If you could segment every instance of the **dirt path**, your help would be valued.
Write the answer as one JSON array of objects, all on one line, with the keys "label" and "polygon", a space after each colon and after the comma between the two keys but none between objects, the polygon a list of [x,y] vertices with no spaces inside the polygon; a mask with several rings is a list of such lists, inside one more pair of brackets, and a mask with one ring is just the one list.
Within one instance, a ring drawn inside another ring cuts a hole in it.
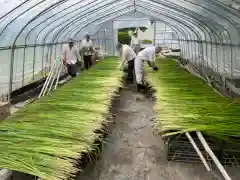
[{"label": "dirt path", "polygon": [[166,151],[163,140],[158,135],[154,135],[154,131],[152,127],[152,120],[154,116],[153,109],[152,111],[153,102],[147,98],[142,101],[135,101],[135,94],[131,89],[127,88],[121,91],[121,96],[120,107],[116,116],[116,126],[109,138],[107,143],[104,148],[100,159],[94,164],[88,166],[80,176],[78,176],[77,180],[211,180],[216,179],[209,174],[201,164],[183,164],[169,163],[166,159]]}]

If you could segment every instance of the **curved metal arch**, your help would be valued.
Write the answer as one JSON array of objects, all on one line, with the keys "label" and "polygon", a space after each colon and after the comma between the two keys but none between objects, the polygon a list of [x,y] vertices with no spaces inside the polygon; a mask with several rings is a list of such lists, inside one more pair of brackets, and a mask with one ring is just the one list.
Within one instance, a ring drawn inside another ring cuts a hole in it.
[{"label": "curved metal arch", "polygon": [[[151,17],[157,19],[157,21],[163,22],[165,24],[174,29],[174,31],[177,35],[179,37],[178,33],[179,31],[181,35],[182,33],[182,35],[187,37],[187,33],[185,35],[185,32],[178,26],[176,26],[172,24],[157,17],[152,17],[154,16],[150,15]],[[135,10],[138,12],[145,15],[149,15],[145,13],[144,13],[141,11],[142,12]],[[91,28],[88,29],[92,29],[95,27],[93,26],[91,26]],[[97,33],[98,33],[97,31],[94,35]],[[187,31],[185,28],[186,33]],[[101,24],[96,24],[99,25]]]},{"label": "curved metal arch", "polygon": [[[203,27],[201,26],[199,27],[197,23],[197,22],[201,22],[200,20],[196,21],[198,20],[194,21],[192,20],[190,21],[191,23],[192,24],[197,27],[203,32],[204,36],[206,36],[205,31],[202,29],[205,29],[208,34],[208,30],[210,30],[204,26]],[[179,10],[178,11],[182,13],[181,14],[181,18],[185,20],[183,21],[189,21],[189,18],[188,20],[187,17],[182,16],[182,15],[186,15],[187,14],[187,16],[192,18],[192,19],[196,18],[191,16],[193,15],[186,13],[188,12],[180,10]],[[164,9],[166,12],[167,10],[162,7],[158,6],[158,3],[156,2],[157,5],[151,7],[151,9],[153,9],[157,7],[158,7],[157,9],[162,11]],[[175,16],[177,16],[176,12],[172,12],[169,14],[175,14]],[[177,11],[176,9],[174,8],[175,11]],[[153,3],[155,3],[154,1]],[[182,18],[183,17],[185,18]],[[206,37],[205,38],[206,40]]]},{"label": "curved metal arch", "polygon": [[[57,36],[61,33],[66,29],[72,29],[68,27],[72,26],[76,26],[75,22],[78,22],[78,24],[83,24],[87,22],[85,21],[86,22],[80,21],[78,20],[84,18],[89,14],[87,13],[86,12],[85,16],[82,16],[78,17],[70,22],[65,26],[61,28],[57,33],[56,31],[56,36]],[[110,11],[108,10],[104,10],[106,11],[102,11],[101,14],[108,12]],[[132,5],[131,1],[127,6],[132,6]],[[126,6],[124,6],[123,6],[124,8],[120,8],[122,9],[126,8]],[[116,6],[119,6],[119,4],[116,4]],[[87,19],[87,21],[90,21],[90,19]],[[95,15],[96,18],[98,15]],[[116,0],[114,1],[118,1],[120,0]],[[122,2],[125,3],[126,5],[126,2]],[[106,9],[109,7],[104,8]],[[116,13],[115,10],[114,12]],[[54,42],[56,41],[51,41]],[[106,17],[105,15],[104,17]]]},{"label": "curved metal arch", "polygon": [[59,3],[59,2],[58,1],[58,3]]},{"label": "curved metal arch", "polygon": [[[105,18],[107,18],[109,16],[112,16],[120,10],[124,10],[125,8],[129,8],[133,7],[133,6],[132,2],[131,4],[124,7],[123,5],[120,9],[119,9],[115,11],[108,14],[104,14],[109,11],[107,11],[107,10],[101,13],[104,15],[99,16],[101,17],[90,19],[92,20],[88,19],[87,22],[89,23],[85,23],[81,22],[77,23],[77,25],[75,23],[75,26],[77,26],[80,24],[87,24],[86,26],[92,23],[102,19]],[[58,32],[57,32],[52,41],[54,42],[59,40],[58,39],[62,32],[63,33],[65,32],[62,30]],[[66,36],[68,36],[68,34],[71,34],[67,31],[69,33],[66,33]],[[68,30],[71,28],[66,27],[64,28],[68,28]],[[72,37],[76,37],[71,35],[70,35]],[[112,18],[110,17],[110,21]],[[108,21],[109,21],[109,20],[105,20]],[[105,22],[104,20],[103,22]],[[71,27],[71,24],[70,25]]]},{"label": "curved metal arch", "polygon": [[[169,16],[171,15],[166,16],[166,14],[162,14],[162,15],[167,17],[170,18],[180,21],[181,20],[174,18],[176,17]],[[80,30],[76,32],[73,36],[74,36],[80,32],[82,30]],[[80,27],[82,28],[86,27],[86,25],[82,26],[84,27]],[[182,23],[184,22],[180,22],[178,23]],[[76,30],[78,27],[77,25]],[[87,24],[90,25],[90,23]],[[136,5],[138,6],[137,3]]]},{"label": "curved metal arch", "polygon": [[[178,32],[180,31],[180,35],[181,34],[183,34],[181,35],[187,39],[187,32],[188,32],[183,25],[184,30],[185,28],[186,33],[182,30],[181,29],[179,26],[178,27],[174,26],[176,25],[170,24],[167,22],[163,20],[160,21],[166,23],[164,24],[169,24],[170,27],[175,27],[176,29],[175,33],[178,35],[178,40],[179,38]],[[141,13],[145,14],[145,15],[150,13],[143,13],[142,11],[138,11]],[[160,19],[161,18],[157,18],[157,16],[156,19]],[[91,27],[94,28],[94,26]],[[153,15],[151,15],[152,16],[153,18]],[[154,16],[155,17],[157,15]],[[178,29],[180,28],[180,30]]]},{"label": "curved metal arch", "polygon": [[[205,24],[205,22],[200,19],[197,21],[195,22],[197,23],[194,23],[196,27],[198,27],[204,34],[204,39],[206,39],[206,33],[207,35],[208,33],[211,43],[212,41],[212,37],[209,33],[209,30],[213,36],[213,37],[216,43],[217,41],[217,37],[215,34],[214,30],[210,27],[208,26],[210,25]],[[196,15],[197,16],[197,17],[193,16],[190,13],[189,16],[190,17],[194,20],[199,18],[197,18],[199,16]],[[205,44],[205,48],[207,54],[208,51],[207,44]],[[202,22],[200,23],[204,24],[204,26],[202,25],[203,26],[198,26],[198,22]],[[184,10],[186,9],[183,9],[183,12],[187,13],[188,11],[188,9]],[[201,42],[200,46],[201,44],[201,49],[203,49],[203,45]],[[218,36],[221,40],[222,39],[221,36]],[[204,28],[206,31],[206,32],[205,34]],[[161,8],[163,7],[158,7]],[[203,55],[203,50],[202,53]],[[212,55],[212,52],[211,53]]]},{"label": "curved metal arch", "polygon": [[[69,0],[59,0],[59,1],[49,6],[41,11],[25,24],[18,33],[14,39],[13,43],[12,44],[13,48],[15,45],[17,40],[21,34],[29,24],[37,19],[49,11],[56,6],[58,6],[58,5],[66,2]],[[39,2],[33,6],[33,8],[37,6],[37,5],[46,1],[47,0],[43,0]]]},{"label": "curved metal arch", "polygon": [[225,4],[218,0],[210,0],[211,2],[217,6],[221,7],[223,9],[227,12],[231,13],[231,14],[240,18],[240,13],[237,9],[230,7],[226,7],[226,4]]},{"label": "curved metal arch", "polygon": [[44,1],[46,0],[43,0],[41,1],[37,4],[32,6],[26,10],[24,11],[19,15],[14,18],[9,22],[7,24],[1,31],[0,33],[0,37],[1,37],[3,33],[9,25],[10,25],[17,19],[21,16],[24,15],[24,14],[32,9],[43,2]]},{"label": "curved metal arch", "polygon": [[[97,10],[99,7],[96,8],[92,9],[89,11],[86,10],[86,11],[83,12],[85,13],[77,15],[73,20],[72,17],[71,17],[64,21],[68,22],[67,23],[67,25],[64,25],[65,26],[58,31],[60,31],[65,27],[66,27],[74,22],[79,20],[79,19],[87,17],[87,16],[95,11],[97,11]],[[58,23],[60,24],[56,25],[47,31],[44,40],[43,38],[44,43],[46,39],[46,36],[48,36],[48,34],[52,32],[54,29],[58,29],[61,25],[62,27],[62,24]],[[106,4],[110,5],[114,2],[121,2],[123,1],[115,0],[113,1],[112,1]],[[101,8],[103,8],[107,5],[105,4],[101,6],[100,7]],[[45,27],[44,28],[44,29],[48,27],[47,26]],[[72,21],[69,21],[70,20]]]},{"label": "curved metal arch", "polygon": [[[149,11],[151,10],[144,7],[142,5],[141,8],[146,9]],[[136,10],[138,7],[140,6],[136,6]],[[95,28],[95,26],[92,26],[92,28]],[[170,22],[167,23],[172,25],[172,23],[168,23]],[[185,31],[189,32],[185,29],[184,27]],[[159,18],[155,17],[158,19],[161,19]],[[181,24],[179,24],[180,26],[181,28]],[[161,21],[163,21],[162,18]],[[78,34],[78,33],[79,32],[75,33]],[[167,22],[166,20],[165,22]],[[139,12],[140,12],[140,11],[139,10]],[[141,11],[141,13],[142,13],[142,12]],[[151,14],[151,16],[152,16],[152,15]],[[97,22],[97,24],[98,24],[98,23]],[[91,25],[92,25],[92,24],[91,23]],[[179,26],[178,27],[179,29]]]},{"label": "curved metal arch", "polygon": [[[213,33],[215,32],[213,31],[212,31]],[[203,29],[202,31],[204,32]]]},{"label": "curved metal arch", "polygon": [[[209,11],[219,16],[220,15],[222,17],[226,17],[221,15],[222,14],[217,13],[214,11],[211,10],[213,9],[207,9],[202,6],[198,6],[200,5],[194,3],[194,5],[205,9],[208,11]],[[223,30],[227,32],[229,38],[232,42],[232,38],[234,37],[232,37],[230,32],[223,26],[220,24],[217,25],[221,26]],[[234,23],[232,23],[230,19],[226,18],[225,21],[226,19],[228,23],[229,22],[233,27],[235,27],[236,30],[237,28]],[[212,2],[212,4],[218,5],[216,3]],[[207,4],[209,4],[208,0],[207,2],[206,0]],[[222,8],[224,7],[220,7],[220,9]],[[192,5],[192,2],[191,3]]]},{"label": "curved metal arch", "polygon": [[[206,48],[206,55],[208,51],[207,50],[207,45]],[[211,52],[211,58],[212,56],[212,50]],[[142,7],[145,8],[146,8],[146,6]],[[201,48],[203,49],[203,45]],[[231,57],[232,59],[232,55],[231,53]],[[159,12],[154,12],[157,13]],[[150,9],[149,11],[151,11]],[[195,46],[194,48],[196,48]],[[216,53],[218,53],[217,51]],[[211,46],[212,46],[212,45],[211,44]],[[202,51],[202,53],[203,53],[203,52]],[[217,56],[218,56],[218,55],[217,54]]]},{"label": "curved metal arch", "polygon": [[0,17],[0,20],[7,17],[7,16],[18,9],[25,4],[31,0],[26,0],[20,4],[12,9],[13,10],[8,11],[7,13]]},{"label": "curved metal arch", "polygon": [[[151,9],[147,10],[150,11],[151,11],[155,13],[155,14],[159,14],[159,11],[154,11]],[[187,42],[186,46],[187,44],[187,46],[189,50],[189,45]],[[145,9],[144,8],[146,9],[146,6],[145,6],[141,8]],[[199,40],[201,40],[201,36],[200,35]],[[186,39],[188,43],[188,38],[186,38]],[[190,29],[190,31],[194,31],[191,29]],[[194,57],[197,59],[197,56]],[[201,48],[203,49],[202,45]],[[161,14],[160,14],[161,16],[163,15]],[[179,25],[181,25],[180,23]],[[188,27],[190,28],[192,27]],[[188,32],[188,31],[187,30],[187,32]],[[203,32],[204,32],[204,31],[203,30]],[[189,51],[188,50],[188,52],[189,52]],[[189,56],[190,56],[190,55],[189,54]]]},{"label": "curved metal arch", "polygon": [[[240,37],[240,30],[238,30],[238,26],[237,28],[234,22],[233,22],[229,19],[221,14],[216,12],[209,8],[207,8],[204,6],[200,5],[188,0],[184,0],[187,2],[194,5],[202,8],[206,10],[215,14],[223,19],[224,19],[228,22],[234,27],[235,27],[235,28],[237,31]],[[203,0],[207,3],[205,4],[212,4],[214,3],[209,3],[209,1]]]},{"label": "curved metal arch", "polygon": [[[37,35],[35,39],[35,45],[37,40],[37,39],[39,36],[43,31],[44,30],[48,27],[50,26],[48,25],[52,22],[49,23],[42,28]],[[48,31],[47,30],[47,34],[53,31],[54,29],[59,28],[60,25],[62,25],[59,21],[59,25],[56,25]],[[87,11],[89,10],[85,10],[82,12],[86,12],[83,16],[89,15],[88,14],[93,12],[93,10]],[[67,22],[73,18],[71,17],[65,20],[63,21]],[[106,5],[102,5],[101,7],[100,5],[100,8],[105,6]],[[102,4],[100,3],[96,4],[98,5]],[[75,14],[74,14],[73,17],[77,15]],[[61,19],[61,17],[57,18],[60,19]],[[93,3],[89,3],[89,5],[91,4]],[[94,10],[96,10],[95,8]],[[80,14],[79,16],[81,16]]]},{"label": "curved metal arch", "polygon": [[[14,18],[9,22],[7,24],[2,30],[0,33],[0,38],[1,36],[8,26],[10,25],[21,16],[28,12],[39,5],[40,4],[46,1],[47,0],[42,0],[38,2],[27,9],[20,14]],[[42,15],[41,11],[38,16]],[[49,8],[52,8],[50,7],[54,6],[54,4],[50,6]],[[60,0],[63,1],[67,1],[65,0]],[[55,4],[60,3],[58,2],[56,3]]]},{"label": "curved metal arch", "polygon": [[[59,14],[60,14],[66,10],[67,10],[72,7],[74,7],[79,4],[83,2],[85,0],[81,0],[76,3],[65,8],[60,11],[59,11],[48,17],[48,19],[50,19],[58,15]],[[45,20],[42,21],[30,29],[25,38],[25,43],[26,45],[26,41],[28,37],[31,33],[31,32],[42,24],[45,23]],[[50,22],[46,25],[43,27],[47,27],[55,21],[60,19],[66,15],[70,14],[74,12],[75,12],[75,8],[74,10],[69,12],[65,14],[64,14],[56,19],[54,19],[54,20]],[[86,5],[89,5],[93,3],[94,2],[91,2]]]},{"label": "curved metal arch", "polygon": [[[12,44],[11,60],[10,64],[10,68],[9,85],[9,97],[8,101],[10,101],[10,95],[12,91],[13,74],[14,55],[15,47],[16,42],[19,37],[26,27],[32,22],[38,18],[45,13],[49,11],[49,10],[57,5],[63,3],[61,2],[65,2],[69,0],[61,0],[51,5],[47,8],[46,8],[41,11],[36,15],[32,18],[31,19],[30,21],[23,26],[15,38]],[[37,6],[38,4],[36,4],[29,9],[31,9]],[[39,2],[39,4],[41,3],[46,1],[47,0],[43,0]],[[0,35],[1,37],[1,33]],[[25,14],[25,11],[24,12]]]},{"label": "curved metal arch", "polygon": [[[170,8],[170,9],[174,9],[176,11],[181,11],[184,15],[187,11],[188,12],[188,16],[198,20],[199,23],[200,21],[206,25],[207,23],[205,23],[203,19],[208,20],[206,21],[211,21],[211,23],[208,23],[207,27],[209,29],[211,29],[209,30],[216,28],[214,27],[215,28],[210,28],[212,24],[216,24],[217,23],[211,20],[213,19],[207,18],[205,17],[200,14],[194,12],[190,10],[189,9],[174,3],[175,7],[173,7],[173,3],[166,0],[167,1],[164,1],[164,5],[162,2],[153,0],[150,0],[151,2],[155,2],[156,4],[160,4],[164,7],[166,6]],[[212,34],[218,34],[214,31],[212,30]],[[219,39],[223,39],[220,36],[219,37]],[[169,2],[168,5],[166,2]],[[217,36],[219,35],[217,35],[215,35]],[[199,18],[200,17],[202,18]]]},{"label": "curved metal arch", "polygon": [[[37,40],[37,39],[40,34],[47,26],[45,27],[38,33],[36,38],[35,39],[35,45]],[[36,46],[34,46],[34,57],[33,61],[35,61]],[[25,58],[26,50],[24,47],[24,60],[25,62]],[[86,15],[90,13],[91,13],[92,9],[90,12],[89,10],[86,14],[85,12]],[[50,29],[50,31],[48,32],[50,32],[57,27],[52,28],[54,29]],[[45,41],[48,34],[46,36],[45,34],[44,41]],[[102,7],[106,6],[104,5],[106,4],[102,5]],[[27,36],[26,38],[25,36],[25,42],[26,40]],[[33,66],[33,72],[34,70],[35,66],[34,68]],[[51,48],[51,52],[52,54],[52,50]],[[93,3],[88,3],[91,4]],[[99,4],[101,4],[100,2]],[[111,2],[112,4],[112,1]]]},{"label": "curved metal arch", "polygon": [[[83,26],[81,26],[81,28],[77,26],[76,26],[74,30],[77,29],[81,29],[86,27],[88,27],[86,26],[91,24],[89,22],[87,25],[85,23],[82,23],[86,25]],[[73,36],[74,36],[80,32],[82,30],[80,30],[76,32]],[[72,31],[71,29],[70,32]]]},{"label": "curved metal arch", "polygon": [[[133,5],[132,5],[128,7],[128,11],[124,12],[123,12],[119,15],[115,16],[117,17],[113,16],[115,17],[111,16],[112,15],[117,13],[116,12],[112,12],[107,15],[105,15],[104,17],[100,17],[102,18],[109,17],[110,16],[110,19],[108,21],[113,19],[116,18],[120,17],[126,14],[134,12],[134,8],[132,9],[129,8],[134,7]],[[52,50],[51,48],[50,54],[52,54]],[[56,41],[55,40],[54,38],[52,42]],[[126,8],[122,8],[122,10],[124,9]],[[55,38],[58,36],[53,37]],[[105,19],[104,22],[106,21]]]},{"label": "curved metal arch", "polygon": [[[173,9],[176,11],[181,11],[182,14],[186,14],[187,13],[189,17],[193,18],[191,19],[196,19],[196,21],[201,23],[201,25],[203,25],[208,29],[210,30],[216,41],[217,38],[221,39],[221,37],[213,30],[218,24],[215,22],[211,20],[213,19],[207,18],[205,17],[200,14],[194,12],[182,6],[176,4],[174,5],[178,7],[173,8],[172,6],[172,10]],[[169,4],[163,4],[158,1],[153,0],[149,0],[156,3],[157,4],[161,4],[162,6],[166,6],[170,8],[171,8]],[[213,29],[212,24],[216,24],[215,25]],[[225,29],[224,27],[219,25],[221,27],[224,29]],[[210,23],[205,23],[209,21],[210,21]],[[197,25],[195,26],[199,28],[199,26]],[[203,20],[207,20],[206,22]],[[169,2],[168,0],[167,2]]]}]

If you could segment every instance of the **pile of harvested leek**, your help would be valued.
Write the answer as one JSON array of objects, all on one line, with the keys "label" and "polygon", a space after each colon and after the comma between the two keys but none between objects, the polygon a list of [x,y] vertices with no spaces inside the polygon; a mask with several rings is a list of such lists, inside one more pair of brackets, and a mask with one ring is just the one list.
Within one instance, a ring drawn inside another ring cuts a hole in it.
[{"label": "pile of harvested leek", "polygon": [[74,79],[62,87],[53,92],[51,96],[46,96],[32,104],[28,105],[5,121],[0,124],[0,168],[5,168],[22,172],[38,176],[45,180],[53,180],[68,179],[71,174],[76,173],[79,169],[75,167],[77,159],[81,158],[81,153],[90,151],[93,147],[94,141],[99,138],[99,134],[94,133],[96,129],[101,129],[103,123],[106,119],[111,101],[116,91],[121,85],[121,81],[122,73],[117,69],[118,63],[116,58],[107,58],[98,64]]},{"label": "pile of harvested leek", "polygon": [[[229,137],[240,137],[240,105],[239,101],[234,101],[219,95],[201,79],[193,75],[181,67],[179,63],[169,59],[158,59],[157,64],[159,68],[159,72],[154,72],[149,69],[147,70],[149,83],[156,89],[156,97],[157,99],[155,108],[158,115],[156,122],[156,126],[158,130],[167,136],[176,133],[183,133],[189,131],[201,131],[212,136],[223,139],[230,140]],[[173,133],[168,133],[173,130],[177,130]]]}]

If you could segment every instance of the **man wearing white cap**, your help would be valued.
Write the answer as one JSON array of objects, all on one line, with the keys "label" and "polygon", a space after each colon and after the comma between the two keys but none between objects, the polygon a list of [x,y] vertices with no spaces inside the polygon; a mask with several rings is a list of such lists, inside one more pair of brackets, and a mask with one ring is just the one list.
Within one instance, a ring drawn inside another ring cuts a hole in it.
[{"label": "man wearing white cap", "polygon": [[71,77],[76,77],[77,71],[78,71],[77,69],[78,53],[78,52],[74,44],[74,41],[71,37],[68,42],[68,46],[65,47],[62,54],[62,58],[64,65],[66,65],[69,75],[73,76]]},{"label": "man wearing white cap", "polygon": [[94,49],[92,41],[91,42],[90,37],[91,36],[87,35],[84,37],[87,38],[82,41],[80,51],[82,52],[82,56],[84,61],[84,65],[86,69],[89,69],[92,65],[92,56],[94,52]]},{"label": "man wearing white cap", "polygon": [[156,65],[155,64],[155,56],[161,52],[162,48],[158,46],[151,46],[153,47],[148,47],[144,49],[138,53],[136,58],[135,59],[135,68],[136,80],[137,86],[137,90],[139,93],[141,89],[144,88],[144,62],[147,62],[150,67],[152,67],[153,70],[157,71],[158,69]]}]

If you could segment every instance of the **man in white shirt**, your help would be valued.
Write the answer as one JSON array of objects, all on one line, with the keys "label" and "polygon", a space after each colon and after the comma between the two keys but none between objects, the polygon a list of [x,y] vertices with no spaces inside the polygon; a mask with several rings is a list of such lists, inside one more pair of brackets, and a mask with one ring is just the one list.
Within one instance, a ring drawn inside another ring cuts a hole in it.
[{"label": "man in white shirt", "polygon": [[69,42],[68,46],[64,47],[62,54],[62,56],[63,64],[66,65],[69,75],[73,76],[71,77],[76,77],[77,71],[78,54],[78,52],[75,46],[74,41],[71,37],[69,40]]},{"label": "man in white shirt", "polygon": [[85,69],[89,69],[92,65],[92,56],[94,52],[94,49],[92,41],[90,40],[90,36],[88,35],[85,36],[86,39],[82,40],[81,46],[80,50],[84,61]]},{"label": "man in white shirt", "polygon": [[123,70],[123,68],[126,62],[128,63],[128,80],[132,83],[133,83],[134,75],[134,61],[136,57],[136,53],[134,51],[129,45],[125,44],[121,45],[119,45],[122,53],[122,60],[120,64],[120,70]]},{"label": "man in white shirt", "polygon": [[151,46],[153,47],[148,47],[144,49],[138,53],[136,58],[135,59],[135,68],[136,80],[137,86],[137,90],[139,93],[141,89],[144,88],[144,62],[147,62],[150,67],[152,67],[153,70],[157,71],[158,69],[155,64],[155,61],[156,55],[160,53],[162,49],[161,47],[157,46]]}]

